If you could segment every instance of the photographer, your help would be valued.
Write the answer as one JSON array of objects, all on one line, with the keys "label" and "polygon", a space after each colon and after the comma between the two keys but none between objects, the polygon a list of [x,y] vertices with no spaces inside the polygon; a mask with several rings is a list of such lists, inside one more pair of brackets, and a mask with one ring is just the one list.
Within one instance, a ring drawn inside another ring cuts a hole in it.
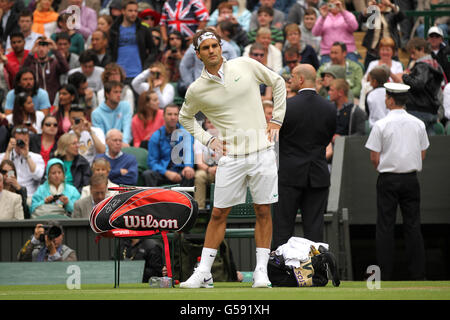
[{"label": "photographer", "polygon": [[12,135],[5,153],[0,153],[0,161],[5,160],[11,160],[15,165],[17,173],[17,180],[19,184],[27,189],[28,198],[32,196],[38,187],[44,173],[45,167],[44,161],[41,155],[33,152],[29,152],[29,129],[23,125],[18,125],[12,131]]},{"label": "photographer", "polygon": [[47,179],[37,190],[33,195],[31,206],[32,218],[36,218],[40,216],[51,214],[66,215],[70,216],[73,211],[74,202],[80,198],[80,194],[76,188],[68,183],[65,183],[65,177],[64,164],[62,160],[55,158],[49,160],[46,170],[46,175]]},{"label": "photographer", "polygon": [[50,262],[59,261],[77,261],[76,253],[74,250],[63,244],[63,239],[64,235],[62,227],[55,221],[48,224],[50,225],[37,224],[34,230],[34,233],[30,241],[29,239],[19,252],[17,258],[19,261],[38,262],[42,262],[46,261]]},{"label": "photographer", "polygon": [[150,90],[154,90],[158,95],[160,106],[158,106],[162,109],[167,105],[173,103],[175,92],[174,88],[169,82],[169,72],[167,68],[162,62],[156,62],[151,65],[149,69],[145,70],[136,77],[131,83],[133,88],[139,95],[144,92]]},{"label": "photographer", "polygon": [[[38,38],[26,59],[25,58],[24,66],[29,68],[35,72],[38,79],[39,87],[47,91],[51,103],[54,102],[56,94],[61,86],[60,81],[60,75],[69,72],[69,65],[65,58],[57,49],[55,42],[51,39],[44,36]],[[53,50],[53,56],[49,58],[49,52]]]},{"label": "photographer", "polygon": [[93,127],[91,123],[86,118],[86,109],[80,107],[74,104],[70,109],[69,113],[69,117],[71,125],[71,129],[68,133],[74,133],[78,137],[79,145],[79,154],[85,158],[91,166],[97,154],[101,154],[106,151],[105,140],[105,136],[103,132],[100,128]]},{"label": "photographer", "polygon": [[166,65],[170,73],[169,82],[177,82],[180,78],[179,66],[183,56],[187,48],[187,44],[180,31],[174,30],[169,35],[168,44],[163,54],[161,61],[165,65]]}]

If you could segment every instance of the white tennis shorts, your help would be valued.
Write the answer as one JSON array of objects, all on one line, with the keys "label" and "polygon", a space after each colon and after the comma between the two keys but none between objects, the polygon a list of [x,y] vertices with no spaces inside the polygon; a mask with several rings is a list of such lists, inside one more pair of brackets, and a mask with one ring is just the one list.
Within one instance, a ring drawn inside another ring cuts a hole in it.
[{"label": "white tennis shorts", "polygon": [[249,187],[254,204],[270,204],[278,201],[278,180],[276,159],[276,155],[274,149],[269,149],[241,157],[223,156],[219,161],[216,173],[214,195],[214,207],[221,208],[227,208],[238,204],[245,203],[247,191],[247,187]]}]

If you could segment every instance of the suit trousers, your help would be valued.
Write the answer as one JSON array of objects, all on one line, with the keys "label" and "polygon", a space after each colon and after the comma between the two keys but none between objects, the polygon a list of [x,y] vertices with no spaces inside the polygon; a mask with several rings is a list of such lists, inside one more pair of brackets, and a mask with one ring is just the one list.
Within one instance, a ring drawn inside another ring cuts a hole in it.
[{"label": "suit trousers", "polygon": [[403,222],[403,228],[408,269],[413,280],[425,279],[425,255],[424,244],[421,231],[420,216],[420,186],[415,172],[411,173],[400,174],[392,173],[382,173],[378,176],[376,189],[377,191],[377,213],[376,234],[376,251],[377,261],[381,271],[381,280],[391,280],[393,275],[394,263],[395,239],[394,232],[397,209],[399,205],[402,214]]},{"label": "suit trousers", "polygon": [[294,235],[295,227],[295,221],[298,210],[300,209],[302,219],[304,238],[316,242],[323,242],[324,214],[326,210],[329,187],[314,188],[310,187],[296,187],[279,184],[278,188],[279,198],[278,202],[274,204],[273,229],[273,234],[272,249],[275,249],[284,244]]}]

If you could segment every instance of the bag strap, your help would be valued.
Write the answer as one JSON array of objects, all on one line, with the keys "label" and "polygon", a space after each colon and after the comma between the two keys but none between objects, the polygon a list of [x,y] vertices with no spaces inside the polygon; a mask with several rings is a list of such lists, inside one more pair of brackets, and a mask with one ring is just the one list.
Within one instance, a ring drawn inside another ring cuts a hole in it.
[{"label": "bag strap", "polygon": [[163,239],[165,255],[167,272],[168,274],[166,275],[170,278],[172,278],[172,272],[170,256],[170,250],[167,235],[168,232],[166,231],[161,231],[161,234]]}]

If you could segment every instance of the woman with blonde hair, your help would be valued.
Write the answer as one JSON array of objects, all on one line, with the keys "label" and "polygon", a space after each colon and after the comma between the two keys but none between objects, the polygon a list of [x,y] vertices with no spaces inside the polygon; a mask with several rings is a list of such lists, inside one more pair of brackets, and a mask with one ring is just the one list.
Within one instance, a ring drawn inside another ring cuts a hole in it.
[{"label": "woman with blonde hair", "polygon": [[55,155],[58,158],[63,161],[65,172],[65,182],[75,187],[80,193],[84,186],[88,185],[90,181],[91,171],[90,164],[84,157],[79,154],[79,144],[78,137],[73,133],[65,133],[58,139],[57,148]]},{"label": "woman with blonde hair", "polygon": [[362,79],[362,89],[360,95],[360,106],[364,111],[365,105],[365,98],[369,91],[374,90],[370,84],[368,77],[369,73],[376,67],[385,66],[390,72],[389,77],[389,81],[392,82],[402,83],[402,77],[404,68],[401,62],[393,59],[396,52],[396,46],[395,42],[392,38],[388,37],[383,37],[379,42],[378,49],[378,53],[379,59],[371,61],[368,66],[365,74]]},{"label": "woman with blonde hair", "polygon": [[175,93],[174,87],[169,83],[170,76],[167,68],[162,62],[156,62],[151,65],[149,69],[145,70],[136,77],[134,79],[131,84],[133,88],[139,95],[146,91],[151,90],[155,91],[157,93],[159,101],[159,108],[163,109],[167,105],[173,103],[174,99]]},{"label": "woman with blonde hair", "polygon": [[146,91],[141,93],[138,100],[138,109],[136,115],[133,116],[131,128],[133,137],[133,145],[136,147],[140,147],[142,142],[149,140],[152,134],[162,126],[164,125],[163,109],[159,108],[159,99],[157,93],[154,91]]},{"label": "woman with blonde hair", "polygon": [[[105,176],[108,177],[111,170],[111,167],[109,161],[105,158],[96,158],[93,162],[91,167],[92,173],[92,175],[96,175],[100,174]],[[91,194],[90,184],[83,187],[82,190],[81,194],[81,198],[89,197]],[[114,183],[108,178],[108,182],[107,186],[108,188],[120,186]],[[115,191],[107,191],[106,196],[107,197],[113,196],[114,195],[119,192]]]},{"label": "woman with blonde hair", "polygon": [[57,25],[58,13],[54,11],[52,5],[54,0],[37,0],[36,4],[36,8],[33,14],[33,20],[32,31],[39,34],[49,37],[56,31]]},{"label": "woman with blonde hair", "polygon": [[[124,84],[126,78],[126,74],[123,68],[119,64],[112,62],[105,66],[104,71],[102,75],[102,81],[103,85],[110,81],[117,81],[125,85],[122,90],[121,99],[122,102],[124,100],[128,102],[131,108],[131,112],[133,115],[135,108],[135,101],[134,94],[132,90],[128,85]],[[104,102],[105,98],[104,92],[104,88],[97,92],[97,96],[99,105]]]}]

